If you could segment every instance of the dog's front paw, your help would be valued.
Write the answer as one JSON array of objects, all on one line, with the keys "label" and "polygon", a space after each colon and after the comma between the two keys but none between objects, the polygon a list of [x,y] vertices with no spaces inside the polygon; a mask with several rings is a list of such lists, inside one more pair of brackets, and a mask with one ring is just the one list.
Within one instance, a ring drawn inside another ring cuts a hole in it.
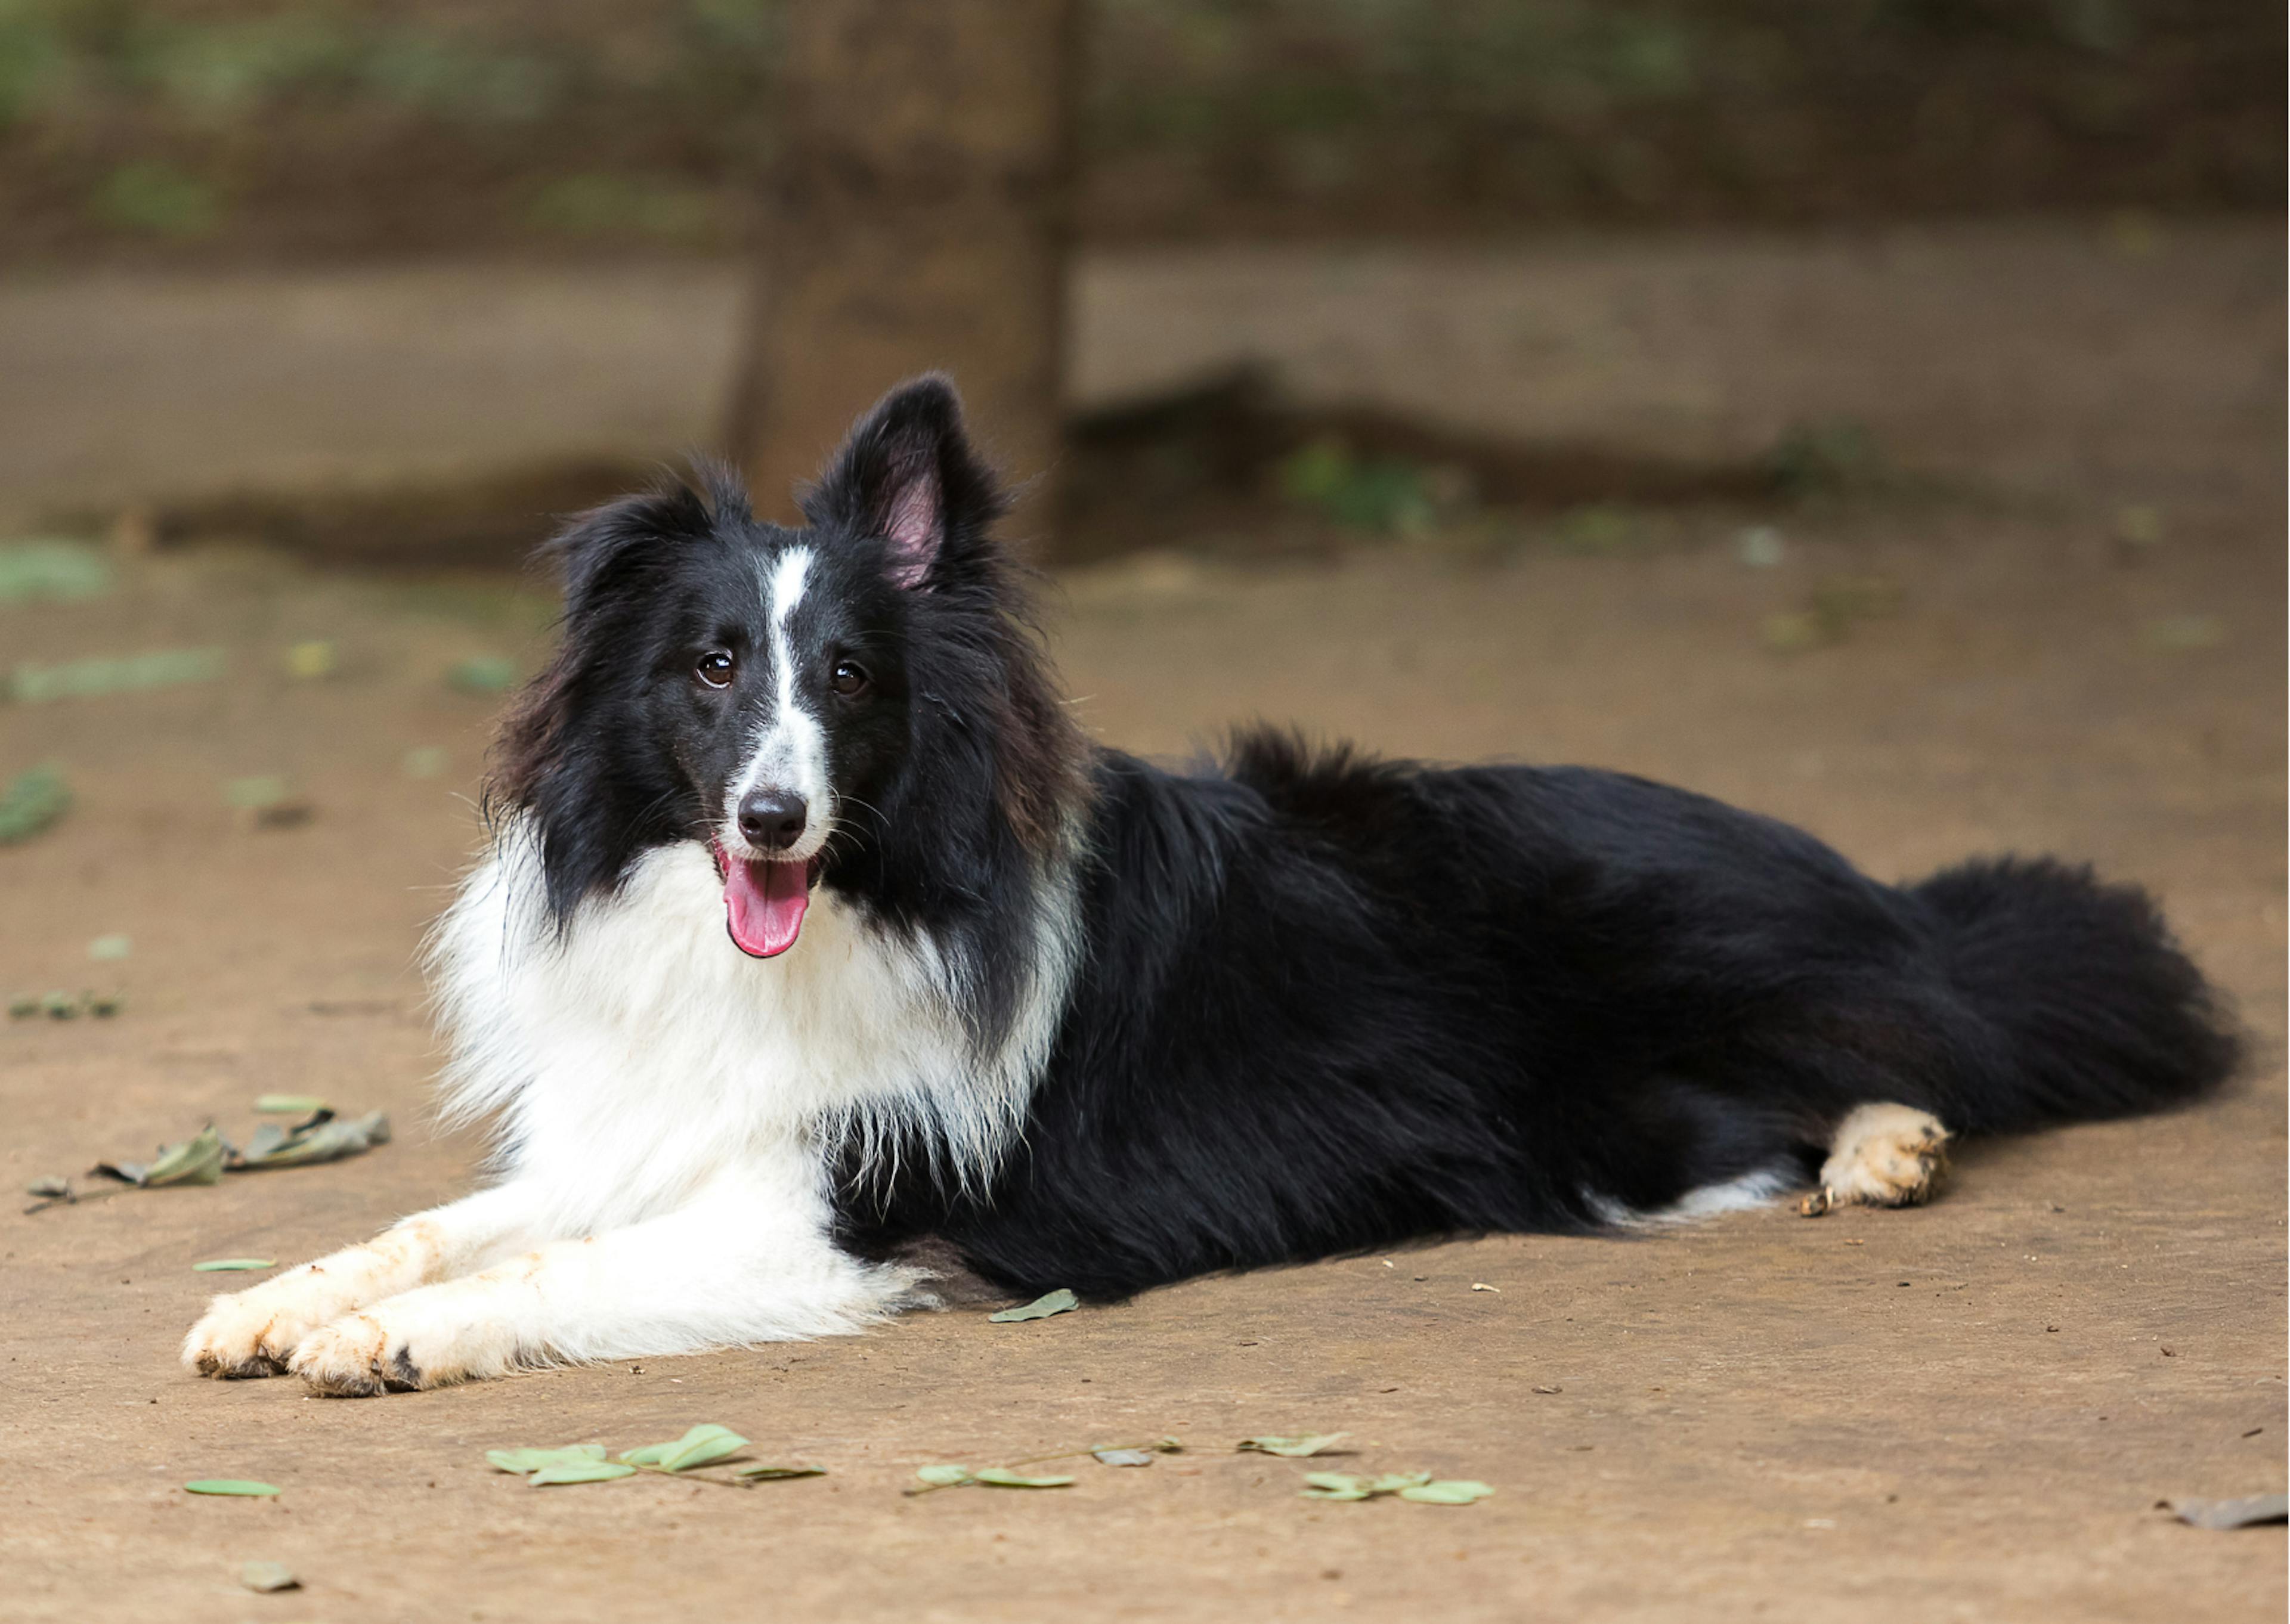
[{"label": "dog's front paw", "polygon": [[225,1379],[265,1377],[283,1372],[301,1340],[341,1310],[338,1297],[314,1266],[308,1266],[243,1292],[218,1296],[188,1335],[180,1353],[185,1365],[198,1375]]},{"label": "dog's front paw", "polygon": [[303,1340],[288,1365],[317,1393],[338,1396],[366,1396],[390,1391],[414,1391],[507,1374],[521,1364],[516,1336],[481,1290],[466,1281],[412,1291],[327,1324]]},{"label": "dog's front paw", "polygon": [[326,1324],[308,1335],[295,1350],[287,1367],[317,1393],[333,1396],[371,1396],[392,1390],[416,1390],[434,1384],[414,1361],[410,1349],[403,1341],[394,1342],[391,1331],[378,1312],[354,1314]]}]

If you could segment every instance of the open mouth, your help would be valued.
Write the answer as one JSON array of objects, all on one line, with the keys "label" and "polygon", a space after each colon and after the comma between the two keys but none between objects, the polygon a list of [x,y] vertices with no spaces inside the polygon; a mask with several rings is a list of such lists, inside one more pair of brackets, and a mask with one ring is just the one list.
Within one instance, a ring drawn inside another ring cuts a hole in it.
[{"label": "open mouth", "polygon": [[749,956],[765,959],[787,951],[797,939],[808,902],[809,892],[817,880],[819,860],[785,861],[742,860],[730,856],[719,843],[709,843],[725,888],[727,931],[734,945]]}]

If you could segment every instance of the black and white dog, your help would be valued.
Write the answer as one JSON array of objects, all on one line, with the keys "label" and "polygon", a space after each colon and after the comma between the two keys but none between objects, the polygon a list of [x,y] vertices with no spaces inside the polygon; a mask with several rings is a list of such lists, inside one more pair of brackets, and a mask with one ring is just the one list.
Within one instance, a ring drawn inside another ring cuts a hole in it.
[{"label": "black and white dog", "polygon": [[1065,714],[1030,628],[1019,572],[987,535],[1001,501],[941,379],[899,388],[857,426],[791,531],[755,520],[730,476],[605,507],[555,541],[567,593],[562,649],[510,718],[492,790],[493,845],[440,925],[434,954],[454,1052],[444,1086],[451,1115],[499,1119],[497,1183],[213,1305],[183,1349],[192,1369],[227,1377],[292,1371],[329,1394],[428,1387],[548,1364],[849,1332],[928,1295],[902,1244],[933,1236],[1009,1290],[1112,1297],[1204,1272],[1300,1261],[1449,1233],[1597,1229],[1762,1201],[1814,1174],[1809,1207],[1922,1201],[1951,1134],[2005,1132],[2164,1107],[2226,1077],[2237,1046],[2206,987],[2143,895],[2047,860],[1974,862],[1902,889],[1872,882],[1806,834],[1687,793],[1607,772],[1506,766],[1436,770],[1244,733],[1220,768],[1175,773],[1085,742]]}]

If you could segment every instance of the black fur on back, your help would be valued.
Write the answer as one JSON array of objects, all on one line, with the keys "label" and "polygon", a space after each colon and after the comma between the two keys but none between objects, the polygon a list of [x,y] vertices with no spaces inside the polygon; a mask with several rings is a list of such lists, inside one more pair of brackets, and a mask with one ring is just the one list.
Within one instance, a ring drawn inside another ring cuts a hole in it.
[{"label": "black fur on back", "polygon": [[2153,1108],[2197,1096],[2230,1073],[2236,1049],[2205,985],[2141,893],[2050,862],[1972,864],[1903,891],[1869,880],[1807,834],[1701,796],[1618,773],[1573,768],[1432,768],[1309,748],[1292,736],[1260,730],[1237,738],[1221,767],[1180,777],[1111,751],[1100,755],[1085,880],[1086,967],[1020,1148],[989,1190],[959,1196],[917,1174],[886,1201],[853,1191],[845,1210],[853,1237],[876,1245],[926,1229],[945,1234],[981,1272],[1013,1288],[1115,1295],[1204,1271],[1309,1260],[1453,1232],[1588,1229],[1764,1168],[1816,1161],[1831,1127],[1856,1104],[1892,1100],[1932,1110],[1957,1131],[1996,1132]]}]

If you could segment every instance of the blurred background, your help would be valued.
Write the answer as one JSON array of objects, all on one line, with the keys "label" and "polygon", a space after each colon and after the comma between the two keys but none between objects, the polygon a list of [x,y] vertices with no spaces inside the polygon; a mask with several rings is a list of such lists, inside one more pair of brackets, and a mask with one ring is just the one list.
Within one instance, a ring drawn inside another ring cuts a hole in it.
[{"label": "blurred background", "polygon": [[[246,1117],[267,1090],[391,1113],[397,1140],[353,1162],[8,1220],[23,1412],[74,1430],[9,1503],[34,1617],[193,1606],[240,1556],[284,1556],[365,1616],[530,1616],[552,1582],[588,1617],[773,1590],[819,1615],[1007,1613],[1024,1586],[1088,1609],[1277,1618],[1437,1594],[1456,1617],[1744,1616],[1822,1579],[1884,1617],[2281,1617],[2280,1545],[2162,1524],[2157,1497],[2278,1485],[2285,852],[2284,8],[2237,0],[0,0],[0,1178],[17,1187]],[[1021,502],[1008,533],[1045,572],[1045,628],[1082,724],[1106,742],[1181,760],[1254,716],[1418,758],[1590,762],[1685,785],[1804,825],[1888,880],[1993,850],[2053,851],[2147,885],[2257,1036],[2257,1082],[2201,1112],[1973,1150],[1963,1200],[1840,1231],[1775,1210],[1622,1251],[1572,1240],[1490,1241],[1424,1272],[1471,1308],[1390,1308],[1342,1263],[1284,1283],[1200,1282],[1008,1352],[936,1316],[848,1348],[679,1366],[678,1387],[567,1375],[324,1416],[273,1381],[201,1400],[158,1384],[210,1255],[307,1256],[468,1186],[481,1145],[424,1124],[436,1061],[418,946],[483,836],[476,805],[497,716],[549,651],[556,586],[524,559],[564,516],[703,449],[736,459],[773,514],[881,388],[947,365]],[[1023,1538],[851,1494],[805,1523],[676,1500],[607,1524],[483,1497],[471,1439],[645,1436],[615,1395],[637,1386],[832,1460],[891,1463],[1143,1427],[1351,1425],[1504,1485],[1468,1540],[1403,1516],[1298,1536],[1266,1503],[1171,1491],[1157,1520],[1026,1519]],[[224,1535],[154,1485],[223,1469],[294,1484],[293,1520]]]},{"label": "blurred background", "polygon": [[[734,457],[773,513],[881,388],[924,366],[951,367],[1000,466],[1025,492],[1011,535],[1051,575],[1050,631],[1088,724],[1107,740],[1173,755],[1259,713],[1413,755],[1588,759],[1677,780],[1811,823],[1883,873],[1912,872],[1976,846],[2054,845],[2144,875],[2203,908],[2278,934],[2282,625],[2284,25],[2278,8],[2205,0],[0,0],[0,875],[38,896],[0,949],[12,986],[132,975],[79,964],[82,940],[237,941],[249,972],[404,988],[410,935],[476,836],[468,807],[500,698],[546,653],[554,586],[522,562],[556,520],[701,449]],[[200,854],[174,887],[136,887],[102,855],[162,838]]]}]

